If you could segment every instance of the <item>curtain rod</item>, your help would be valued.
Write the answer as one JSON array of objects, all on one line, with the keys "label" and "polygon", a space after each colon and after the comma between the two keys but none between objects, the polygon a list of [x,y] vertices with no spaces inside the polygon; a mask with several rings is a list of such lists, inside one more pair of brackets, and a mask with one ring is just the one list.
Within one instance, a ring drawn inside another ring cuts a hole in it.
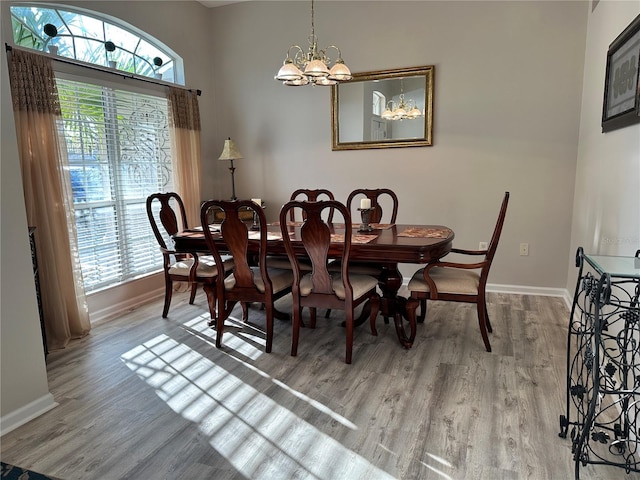
[{"label": "curtain rod", "polygon": [[[200,97],[202,92],[200,89],[195,90],[186,88],[182,86],[173,84],[168,84],[168,82],[162,82],[156,81],[150,78],[120,71],[114,71],[106,67],[97,66],[80,61],[58,56],[54,57],[48,57],[56,61],[86,68],[119,76],[126,79],[130,79],[142,81],[166,87],[174,87],[186,90],[190,92],[195,92]],[[37,51],[15,47],[6,43],[5,44],[6,51],[9,52],[15,49],[39,55],[46,55]]]}]

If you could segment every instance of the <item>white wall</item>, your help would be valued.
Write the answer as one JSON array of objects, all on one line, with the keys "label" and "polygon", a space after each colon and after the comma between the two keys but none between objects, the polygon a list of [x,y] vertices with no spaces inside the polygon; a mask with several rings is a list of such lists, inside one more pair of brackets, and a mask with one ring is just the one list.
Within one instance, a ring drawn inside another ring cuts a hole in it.
[{"label": "white wall", "polygon": [[[220,150],[225,137],[232,135],[245,158],[237,162],[236,191],[239,197],[263,197],[267,202],[267,216],[272,219],[293,190],[300,187],[326,187],[342,200],[356,187],[388,187],[395,190],[400,198],[399,222],[446,224],[455,230],[458,247],[477,248],[479,242],[489,240],[504,191],[510,190],[512,195],[501,242],[489,283],[565,289],[567,278],[567,251],[569,247],[578,136],[588,2],[563,2],[333,2],[317,2],[315,24],[320,46],[338,44],[346,63],[355,72],[435,64],[434,143],[432,147],[331,152],[330,91],[321,87],[286,88],[273,79],[291,43],[305,45],[310,27],[308,2],[246,2],[213,9],[211,51],[216,67],[213,72],[217,117],[212,135]],[[229,177],[220,167],[217,179],[204,195],[229,194]],[[519,243],[529,242],[530,256],[519,257]],[[417,268],[412,264],[401,268],[406,277]]]},{"label": "white wall", "polygon": [[606,55],[609,45],[640,12],[640,1],[601,1],[589,16],[587,35],[579,147],[576,177],[567,290],[573,292],[577,275],[574,259],[577,248],[581,245],[588,254],[633,256],[636,250],[640,248],[640,124],[602,134],[601,128],[602,104],[604,91]]},{"label": "white wall", "polygon": [[[9,431],[19,423],[55,406],[53,399],[48,390],[43,348],[36,297],[26,215],[21,184],[21,176],[10,92],[6,52],[3,45],[0,55],[0,103],[1,175],[1,227],[0,248],[1,252],[0,275],[0,434]],[[0,36],[4,44],[4,28]]]}]

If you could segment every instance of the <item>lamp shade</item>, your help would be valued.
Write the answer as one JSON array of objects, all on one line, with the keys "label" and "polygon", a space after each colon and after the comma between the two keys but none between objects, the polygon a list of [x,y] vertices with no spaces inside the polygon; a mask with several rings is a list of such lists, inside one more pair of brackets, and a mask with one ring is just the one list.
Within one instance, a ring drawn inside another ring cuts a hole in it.
[{"label": "lamp shade", "polygon": [[304,71],[304,75],[308,77],[325,77],[329,76],[330,72],[328,68],[325,63],[318,59],[312,59],[306,66]]},{"label": "lamp shade", "polygon": [[287,59],[276,75],[274,79],[281,81],[294,81],[299,80],[303,78],[303,74],[297,66],[293,64],[291,60]]},{"label": "lamp shade", "polygon": [[234,143],[229,137],[224,144],[223,150],[219,158],[222,161],[227,160],[231,160],[242,159],[243,157]]},{"label": "lamp shade", "polygon": [[353,79],[351,72],[347,66],[341,60],[336,62],[330,71],[329,79],[333,80],[342,81],[347,81]]}]

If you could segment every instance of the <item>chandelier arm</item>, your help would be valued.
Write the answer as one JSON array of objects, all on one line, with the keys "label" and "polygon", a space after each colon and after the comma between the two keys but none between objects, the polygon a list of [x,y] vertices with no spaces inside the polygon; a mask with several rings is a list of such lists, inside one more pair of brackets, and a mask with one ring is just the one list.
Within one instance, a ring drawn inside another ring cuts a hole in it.
[{"label": "chandelier arm", "polygon": [[[338,55],[336,59],[336,63],[344,63],[343,59],[342,58],[340,48],[334,45],[329,45],[331,46],[326,47],[324,51],[333,48],[336,50]],[[330,60],[327,56],[327,60],[329,61]]]},{"label": "chandelier arm", "polygon": [[[307,62],[306,55],[302,47],[298,45],[291,45],[287,52],[287,57],[297,66],[302,70]],[[291,56],[291,50],[295,48],[295,55]]]}]

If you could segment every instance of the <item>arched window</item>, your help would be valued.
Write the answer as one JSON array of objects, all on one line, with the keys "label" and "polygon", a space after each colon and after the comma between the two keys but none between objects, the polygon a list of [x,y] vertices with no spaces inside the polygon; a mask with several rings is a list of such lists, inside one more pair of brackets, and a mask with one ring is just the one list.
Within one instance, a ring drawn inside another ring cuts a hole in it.
[{"label": "arched window", "polygon": [[97,13],[66,7],[62,9],[44,5],[24,4],[10,6],[14,41],[15,45],[40,51],[53,53],[60,56],[100,66],[115,68],[132,74],[159,79],[169,82],[183,85],[182,60],[166,46],[130,25],[120,22],[116,25],[113,19],[101,18]]}]

